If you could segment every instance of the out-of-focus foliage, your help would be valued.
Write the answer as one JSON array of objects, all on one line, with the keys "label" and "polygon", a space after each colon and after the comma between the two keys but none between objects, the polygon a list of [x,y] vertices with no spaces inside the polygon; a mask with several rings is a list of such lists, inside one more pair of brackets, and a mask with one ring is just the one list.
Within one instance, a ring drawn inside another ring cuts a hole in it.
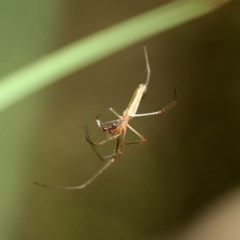
[{"label": "out-of-focus foliage", "polygon": [[193,1],[183,0],[179,0],[153,9],[137,16],[135,16],[128,20],[112,26],[73,43],[56,51],[21,69],[0,79],[0,112],[13,104],[58,80],[97,61],[126,47],[151,37],[161,32],[165,31],[206,14],[216,9],[228,1],[224,0],[213,1],[211,0],[202,1],[198,0]]},{"label": "out-of-focus foliage", "polygon": [[[22,217],[25,211],[25,198],[28,193],[29,187],[29,183],[32,177],[31,172],[35,170],[29,163],[30,154],[35,152],[37,147],[34,142],[40,129],[38,129],[41,121],[41,115],[44,111],[44,101],[43,96],[47,94],[39,94],[39,95],[21,102],[0,115],[0,163],[0,239],[16,239],[15,235],[18,231],[20,222],[22,222]],[[1,76],[5,75],[36,59],[41,55],[54,50],[57,46],[56,35],[61,24],[62,10],[59,1],[33,1],[29,0],[17,1],[1,1],[0,6],[0,54],[1,63],[0,72]]]}]

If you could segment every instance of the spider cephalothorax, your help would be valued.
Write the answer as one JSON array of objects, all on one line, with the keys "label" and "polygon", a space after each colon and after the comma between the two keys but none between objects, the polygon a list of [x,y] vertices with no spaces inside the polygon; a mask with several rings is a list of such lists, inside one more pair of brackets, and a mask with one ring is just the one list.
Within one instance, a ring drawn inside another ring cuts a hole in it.
[{"label": "spider cephalothorax", "polygon": [[112,135],[117,135],[121,134],[121,133],[123,130],[124,126],[122,122],[123,121],[119,121],[117,122],[113,122],[110,126],[106,126],[102,127],[102,129],[103,131]]}]

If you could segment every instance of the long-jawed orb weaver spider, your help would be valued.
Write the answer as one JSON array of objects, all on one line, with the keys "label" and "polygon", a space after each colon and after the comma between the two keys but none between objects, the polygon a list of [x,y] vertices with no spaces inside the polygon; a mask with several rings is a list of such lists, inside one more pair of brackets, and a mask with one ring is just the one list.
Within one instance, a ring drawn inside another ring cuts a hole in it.
[{"label": "long-jawed orb weaver spider", "polygon": [[[102,122],[98,119],[102,113],[98,114],[95,119],[97,124],[107,135],[106,139],[97,143],[93,142],[90,137],[88,130],[85,127],[86,133],[85,138],[99,158],[102,160],[107,160],[107,163],[101,168],[89,179],[84,183],[80,185],[74,186],[53,186],[42,184],[34,181],[34,183],[43,187],[58,189],[72,190],[77,189],[82,189],[86,187],[90,184],[110,166],[117,158],[121,156],[123,152],[123,148],[124,144],[143,144],[147,142],[146,138],[145,138],[138,132],[134,128],[129,125],[129,121],[135,117],[140,117],[163,114],[173,107],[177,104],[176,91],[174,91],[174,100],[164,107],[161,110],[149,113],[137,114],[137,111],[141,102],[147,91],[148,83],[149,85],[151,71],[146,47],[144,47],[144,53],[146,64],[146,68],[147,74],[146,79],[144,83],[139,84],[132,97],[128,106],[121,117],[114,109],[110,108],[108,109],[119,119],[107,122]],[[116,144],[114,152],[110,155],[106,156],[102,156],[96,148],[112,140],[116,140]],[[135,141],[126,141],[125,137],[127,129],[129,129],[139,137],[139,139]]]}]

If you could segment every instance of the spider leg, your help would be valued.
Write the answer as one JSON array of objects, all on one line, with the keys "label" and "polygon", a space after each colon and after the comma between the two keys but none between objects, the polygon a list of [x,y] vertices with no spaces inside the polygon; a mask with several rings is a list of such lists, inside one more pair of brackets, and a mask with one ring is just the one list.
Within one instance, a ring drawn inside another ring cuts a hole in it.
[{"label": "spider leg", "polygon": [[114,109],[110,107],[109,110],[119,118],[121,119],[123,117],[117,113]]},{"label": "spider leg", "polygon": [[95,120],[97,124],[99,127],[103,127],[108,124],[111,123],[113,123],[117,121],[118,120],[107,121],[109,122],[103,122],[100,120],[99,119],[99,118],[102,114],[102,112],[98,114],[95,118]]},{"label": "spider leg", "polygon": [[161,114],[165,113],[176,105],[177,101],[176,90],[174,90],[174,100],[161,109],[161,110],[149,113],[137,114],[136,114],[130,117],[139,117],[148,116]]},{"label": "spider leg", "polygon": [[[98,157],[102,160],[109,160],[113,158],[115,159],[116,158],[120,156],[122,152],[121,153],[120,142],[120,134],[114,135],[113,135],[107,139],[102,141],[98,143],[94,143],[91,139],[89,135],[88,129],[85,127],[86,134],[85,137],[86,140],[90,145]],[[96,148],[104,144],[109,141],[113,140],[116,139],[117,139],[117,142],[115,152],[113,154],[105,156],[102,156]]]},{"label": "spider leg", "polygon": [[147,141],[148,140],[144,137],[132,127],[128,124],[127,123],[127,127],[141,139],[134,141],[125,141],[126,144],[145,144]]},{"label": "spider leg", "polygon": [[119,134],[115,135],[112,135],[106,139],[101,141],[97,143],[96,143],[92,141],[88,130],[86,126],[85,128],[85,138],[88,143],[95,147],[101,146],[102,145],[106,143],[119,137]]},{"label": "spider leg", "polygon": [[[146,69],[147,75],[145,83],[145,86],[147,87],[149,83],[150,79],[150,75],[151,73],[149,61],[148,57],[147,50],[146,46],[143,47],[145,59],[146,65]],[[147,88],[146,87],[145,93],[146,93]]]},{"label": "spider leg", "polygon": [[[138,132],[132,127],[128,124],[127,123],[127,127],[139,137],[141,139],[134,141],[123,141],[127,144],[142,144],[147,142],[147,139],[146,139]],[[119,115],[113,108],[109,108],[110,111],[120,118],[121,118],[123,117]]]},{"label": "spider leg", "polygon": [[119,158],[122,153],[123,146],[124,145],[120,144],[119,137],[117,138],[117,142],[115,150],[112,154],[106,156],[102,156],[97,150],[95,146],[90,144],[90,145],[96,154],[101,160],[106,161],[104,160],[110,161],[108,160]]},{"label": "spider leg", "polygon": [[102,167],[90,178],[85,182],[79,185],[73,186],[53,186],[40,183],[35,181],[33,183],[39,186],[52,189],[63,190],[72,190],[83,189],[87,187],[90,184],[97,178],[108,168],[109,168],[112,163],[114,163],[115,159],[113,157],[112,159],[108,159],[110,160]]},{"label": "spider leg", "polygon": [[[106,169],[110,167],[110,166],[116,159],[118,157],[122,154],[123,146],[122,136],[118,135],[115,135],[111,138],[101,142],[97,144],[91,141],[91,139],[90,139],[88,130],[85,126],[86,133],[85,137],[88,142],[98,157],[103,160],[108,160],[106,164],[102,167],[90,178],[87,181],[80,185],[72,186],[53,186],[45,184],[40,183],[35,181],[33,183],[39,186],[52,189],[61,190],[71,190],[84,189],[103,173]],[[106,156],[102,156],[96,149],[96,147],[103,144],[108,141],[115,139],[116,138],[117,138],[117,142],[116,146],[115,151],[113,154]],[[122,135],[125,136],[125,134]]]}]

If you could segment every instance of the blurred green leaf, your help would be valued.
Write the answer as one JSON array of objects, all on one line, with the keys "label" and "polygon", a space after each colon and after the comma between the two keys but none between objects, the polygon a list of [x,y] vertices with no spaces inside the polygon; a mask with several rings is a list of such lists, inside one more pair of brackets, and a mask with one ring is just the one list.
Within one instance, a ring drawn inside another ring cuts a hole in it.
[{"label": "blurred green leaf", "polygon": [[109,55],[135,43],[194,19],[210,12],[229,1],[226,0],[178,0],[145,13],[125,21],[78,41],[47,56],[34,63],[23,68],[5,77],[0,80],[0,110],[5,109],[23,98],[43,88],[65,76],[71,73],[97,61]]}]

